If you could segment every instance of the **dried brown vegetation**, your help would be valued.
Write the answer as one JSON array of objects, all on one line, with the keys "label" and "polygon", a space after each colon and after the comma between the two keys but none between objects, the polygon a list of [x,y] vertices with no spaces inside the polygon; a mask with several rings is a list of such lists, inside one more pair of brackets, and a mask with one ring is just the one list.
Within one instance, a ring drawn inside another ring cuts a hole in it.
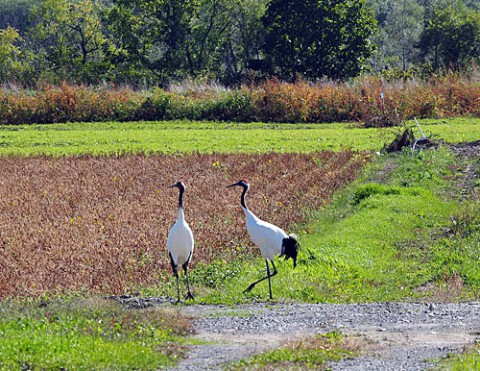
[{"label": "dried brown vegetation", "polygon": [[153,156],[54,158],[0,158],[0,297],[37,295],[47,291],[57,292],[83,290],[106,293],[121,293],[141,285],[155,285],[163,273],[170,273],[165,247],[168,230],[176,218],[178,192],[165,187],[180,179],[186,184],[185,203],[186,217],[195,234],[196,246],[193,263],[208,262],[221,256],[232,260],[241,251],[252,248],[247,238],[239,202],[240,194],[224,187],[240,178],[248,178],[252,186],[247,202],[258,216],[286,228],[302,220],[305,208],[315,208],[325,203],[334,191],[352,179],[367,157],[344,150],[340,153],[325,152],[313,154],[221,155],[197,155],[173,157]]},{"label": "dried brown vegetation", "polygon": [[353,121],[376,127],[396,125],[405,120],[416,118],[473,117],[480,117],[480,86],[478,73],[449,74],[423,79],[391,80],[380,76],[368,76],[356,79],[352,82],[321,82],[314,84],[304,81],[299,81],[293,84],[274,80],[232,91],[198,87],[184,91],[167,91],[160,89],[145,91],[136,91],[126,87],[121,88],[76,86],[63,83],[58,86],[45,85],[34,91],[20,88],[10,89],[0,87],[0,124],[16,124],[93,121],[184,120],[201,120],[291,122],[328,122]]}]

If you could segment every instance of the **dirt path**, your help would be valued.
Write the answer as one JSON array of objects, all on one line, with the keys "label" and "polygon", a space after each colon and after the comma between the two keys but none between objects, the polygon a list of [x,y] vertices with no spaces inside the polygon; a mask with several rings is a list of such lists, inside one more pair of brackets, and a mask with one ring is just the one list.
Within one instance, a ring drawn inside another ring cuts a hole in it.
[{"label": "dirt path", "polygon": [[183,313],[195,316],[196,338],[208,343],[192,347],[189,357],[174,370],[219,370],[228,362],[241,359],[260,352],[266,349],[277,347],[287,340],[333,331],[338,331],[349,336],[360,337],[366,345],[361,356],[328,365],[333,370],[425,370],[435,365],[435,361],[449,354],[461,351],[464,347],[473,345],[480,334],[480,303],[450,304],[434,304],[382,303],[378,304],[351,304],[347,305],[325,304],[312,305],[302,304],[281,304],[271,305],[263,304],[233,307],[189,305],[178,310]]}]

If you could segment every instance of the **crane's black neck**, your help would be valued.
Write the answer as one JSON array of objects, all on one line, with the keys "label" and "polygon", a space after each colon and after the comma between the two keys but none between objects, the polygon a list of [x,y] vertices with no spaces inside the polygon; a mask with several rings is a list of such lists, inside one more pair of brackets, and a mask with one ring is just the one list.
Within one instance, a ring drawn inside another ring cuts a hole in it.
[{"label": "crane's black neck", "polygon": [[248,209],[248,208],[245,201],[245,197],[248,191],[248,186],[243,186],[243,191],[241,197],[241,204],[244,209]]},{"label": "crane's black neck", "polygon": [[183,197],[184,189],[183,187],[179,187],[179,208],[183,209]]}]

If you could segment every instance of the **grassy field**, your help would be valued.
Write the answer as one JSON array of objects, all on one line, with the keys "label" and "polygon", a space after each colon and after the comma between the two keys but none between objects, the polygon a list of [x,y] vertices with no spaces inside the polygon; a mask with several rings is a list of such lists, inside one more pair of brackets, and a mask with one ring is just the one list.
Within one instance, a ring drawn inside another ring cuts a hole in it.
[{"label": "grassy field", "polygon": [[142,311],[125,310],[111,302],[97,298],[83,299],[65,298],[34,303],[17,302],[11,300],[0,303],[0,370],[59,370],[64,369],[79,370],[150,370],[173,366],[184,353],[187,342],[184,337],[191,333],[191,320],[180,315],[172,309],[150,309]]},{"label": "grassy field", "polygon": [[[348,148],[359,150],[380,150],[384,144],[392,141],[394,137],[402,129],[398,128],[379,129],[375,128],[363,128],[350,124],[275,124],[253,123],[209,123],[182,121],[168,122],[98,123],[83,123],[7,126],[0,126],[0,156],[33,156],[37,155],[58,156],[96,155],[146,154],[211,153],[264,153],[272,151],[283,153],[306,153],[327,150],[337,151]],[[450,120],[426,120],[421,122],[426,135],[452,142],[480,140],[480,119],[452,119]],[[405,123],[415,129],[417,138],[421,135],[412,122]]]},{"label": "grassy field", "polygon": [[243,124],[203,123],[183,121],[175,122],[89,123],[58,124],[46,125],[6,126],[0,127],[0,155],[14,155],[29,156],[34,155],[65,156],[90,154],[97,155],[113,155],[143,153],[147,154],[158,153],[164,154],[187,153],[264,153],[272,151],[281,153],[290,152],[308,153],[324,150],[339,150],[350,147],[362,150],[382,147],[381,143],[392,138],[394,130],[382,132],[376,129],[355,129],[346,124],[303,125],[281,124]]},{"label": "grassy field", "polygon": [[323,369],[327,362],[334,362],[346,357],[354,357],[357,353],[361,346],[360,342],[355,343],[346,339],[338,332],[331,332],[323,335],[319,335],[305,339],[289,341],[280,348],[260,353],[260,354],[229,365],[226,370],[232,371],[239,370],[262,369],[290,370],[295,369]]},{"label": "grassy field", "polygon": [[[253,185],[246,202],[259,216],[298,234],[302,247],[296,270],[289,261],[277,260],[278,275],[272,280],[275,301],[326,302],[360,302],[414,300],[476,300],[480,299],[479,228],[478,180],[469,198],[457,198],[456,184],[463,179],[465,168],[479,169],[478,160],[459,160],[446,147],[414,154],[370,155],[340,149],[379,151],[400,129],[363,129],[344,124],[316,125],[217,124],[180,122],[176,123],[71,124],[2,128],[0,199],[1,215],[0,284],[3,300],[0,307],[0,355],[0,369],[81,367],[97,364],[102,368],[145,369],[148,362],[137,358],[139,354],[157,354],[158,367],[167,367],[182,355],[190,320],[182,317],[179,333],[164,320],[168,313],[139,314],[108,303],[86,302],[92,293],[110,294],[139,292],[143,295],[172,295],[175,291],[164,249],[165,234],[175,218],[176,193],[164,187],[179,179],[187,179],[186,214],[198,241],[191,272],[192,286],[199,303],[235,304],[241,302],[264,301],[268,297],[267,284],[260,284],[247,295],[241,293],[248,284],[264,275],[264,263],[246,235],[237,192],[223,187],[245,176]],[[480,140],[480,120],[463,119],[443,121],[433,120],[420,122],[427,135],[450,142]],[[289,349],[266,356],[290,363]],[[106,357],[127,348],[132,351],[111,364]],[[478,362],[478,356],[462,357],[462,361]],[[41,352],[47,340],[52,352]],[[335,337],[332,348],[334,357],[339,338]],[[311,341],[325,347],[326,339]],[[99,352],[88,352],[94,344]],[[69,351],[77,348],[81,357]],[[306,348],[307,360],[313,350]],[[336,152],[321,152],[325,148]]]}]

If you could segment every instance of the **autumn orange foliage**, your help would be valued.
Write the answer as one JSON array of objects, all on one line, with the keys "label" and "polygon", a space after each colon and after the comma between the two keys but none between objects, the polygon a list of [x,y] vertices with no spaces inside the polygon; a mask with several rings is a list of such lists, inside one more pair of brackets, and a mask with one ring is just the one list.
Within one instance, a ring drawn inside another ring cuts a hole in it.
[{"label": "autumn orange foliage", "polygon": [[398,124],[407,119],[420,118],[437,118],[463,116],[480,116],[480,79],[476,76],[449,74],[432,77],[427,80],[415,79],[390,81],[380,76],[371,76],[357,79],[351,82],[334,82],[328,81],[313,83],[302,81],[288,83],[272,80],[253,86],[245,86],[238,90],[204,90],[175,92],[156,88],[146,91],[135,91],[126,87],[92,87],[63,84],[56,86],[46,85],[35,91],[20,89],[0,89],[0,124],[18,124],[87,121],[126,121],[186,119],[191,120],[289,122],[360,122],[370,126],[386,126]]}]

